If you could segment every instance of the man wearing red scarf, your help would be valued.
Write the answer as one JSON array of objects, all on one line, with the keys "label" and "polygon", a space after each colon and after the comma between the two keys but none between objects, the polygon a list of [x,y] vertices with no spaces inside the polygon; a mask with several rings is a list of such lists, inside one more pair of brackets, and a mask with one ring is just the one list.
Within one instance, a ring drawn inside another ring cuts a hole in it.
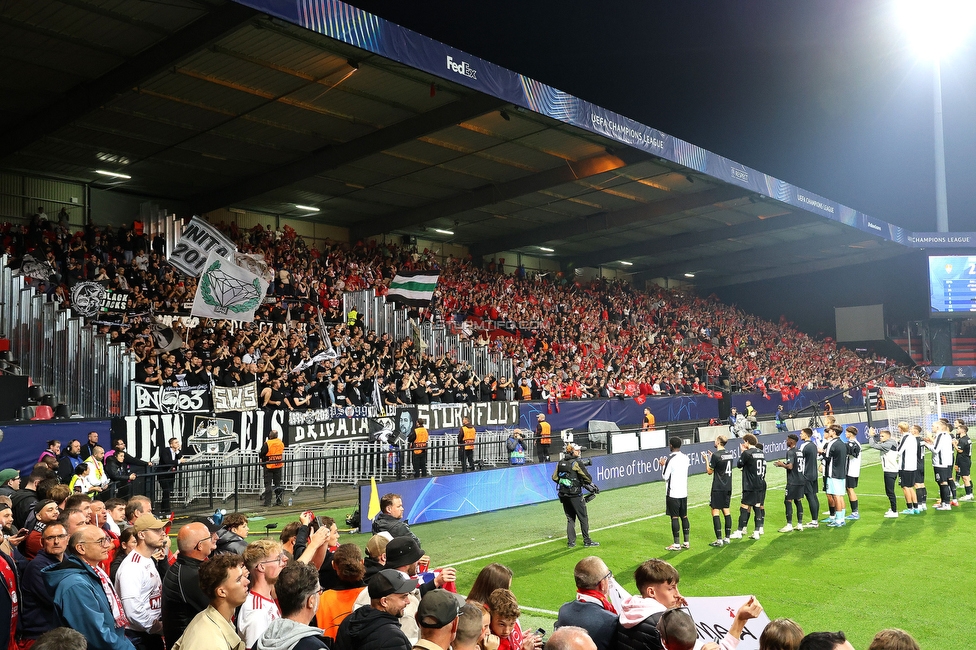
[{"label": "man wearing red scarf", "polygon": [[555,627],[570,626],[582,627],[587,631],[599,650],[610,650],[617,622],[617,613],[609,598],[612,574],[603,560],[595,556],[588,556],[579,561],[573,571],[577,587],[576,599],[566,603],[560,607]]}]

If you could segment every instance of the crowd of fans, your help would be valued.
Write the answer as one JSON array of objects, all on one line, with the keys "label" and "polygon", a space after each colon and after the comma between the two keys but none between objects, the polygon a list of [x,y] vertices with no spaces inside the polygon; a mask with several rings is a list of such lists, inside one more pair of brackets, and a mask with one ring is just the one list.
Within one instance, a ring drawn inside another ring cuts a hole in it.
[{"label": "crowd of fans", "polygon": [[[782,322],[769,322],[685,289],[639,288],[623,281],[599,280],[583,282],[563,273],[531,273],[493,261],[481,266],[468,259],[439,259],[430,252],[374,242],[308,244],[288,226],[276,231],[259,225],[247,231],[219,224],[242,252],[262,254],[275,275],[267,299],[254,322],[242,326],[213,320],[191,328],[179,319],[174,329],[182,340],[153,335],[155,315],[184,313],[196,290],[196,278],[183,276],[166,262],[165,241],[142,232],[140,225],[117,229],[90,224],[74,233],[63,219],[56,222],[37,215],[26,225],[2,224],[0,238],[16,269],[27,254],[50,265],[51,274],[34,282],[65,308],[71,305],[71,288],[80,281],[97,281],[109,289],[129,293],[128,315],[101,315],[94,320],[103,333],[130,346],[139,359],[137,381],[170,386],[213,383],[227,387],[258,381],[264,406],[295,408],[347,405],[485,401],[493,399],[570,399],[649,395],[710,394],[717,389],[788,393],[805,388],[847,388],[880,372],[875,360],[860,357],[827,339],[818,340]],[[342,292],[368,289],[382,296],[398,270],[438,269],[441,277],[430,308],[414,316],[443,324],[480,346],[512,359],[513,377],[480,376],[450,356],[432,357],[418,340],[375,335],[361,322],[342,312]],[[328,325],[328,339],[318,325],[317,311]]]},{"label": "crowd of fans", "polygon": [[[498,563],[487,564],[479,573],[466,597],[457,594],[455,568],[434,565],[405,519],[400,495],[384,494],[366,547],[341,542],[335,520],[306,511],[283,529],[278,538],[251,536],[248,517],[240,513],[193,518],[175,531],[175,552],[169,535],[172,522],[156,518],[148,497],[102,499],[65,491],[47,462],[38,463],[24,484],[7,478],[0,489],[0,587],[0,647],[39,650],[246,650],[411,650],[692,650],[700,634],[679,588],[680,577],[675,567],[660,559],[647,559],[633,572],[637,593],[629,595],[600,556],[583,557],[574,568],[575,593],[567,592],[551,636],[521,629],[519,600],[512,590],[513,571]],[[791,619],[775,619],[759,635],[760,650],[850,650],[843,632],[805,632]],[[757,598],[751,597],[737,609],[721,639],[701,646],[705,650],[734,650],[750,622],[763,612]],[[879,631],[870,650],[918,650],[918,644],[903,630]]]}]

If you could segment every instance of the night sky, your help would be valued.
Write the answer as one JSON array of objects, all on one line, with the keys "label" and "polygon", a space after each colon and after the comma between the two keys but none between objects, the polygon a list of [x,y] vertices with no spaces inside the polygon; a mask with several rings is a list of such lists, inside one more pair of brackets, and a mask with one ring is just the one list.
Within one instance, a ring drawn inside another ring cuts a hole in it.
[{"label": "night sky", "polygon": [[[490,3],[428,1],[423,4],[374,0],[352,0],[353,4],[426,35],[506,67],[873,216],[915,231],[935,231],[932,64],[920,59],[909,46],[889,0],[804,0],[704,0],[613,2],[494,1]],[[833,334],[833,307],[884,302],[889,322],[927,317],[924,253],[907,251],[903,260],[722,289],[718,297],[773,320],[783,314],[810,333]],[[950,231],[976,231],[976,33],[942,65],[949,220]]]}]

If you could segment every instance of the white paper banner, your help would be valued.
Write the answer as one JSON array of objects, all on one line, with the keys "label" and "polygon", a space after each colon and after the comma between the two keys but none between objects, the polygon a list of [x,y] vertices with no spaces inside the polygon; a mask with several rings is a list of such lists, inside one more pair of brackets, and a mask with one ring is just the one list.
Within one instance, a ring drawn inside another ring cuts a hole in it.
[{"label": "white paper banner", "polygon": [[[749,600],[750,596],[726,596],[722,597],[686,597],[689,609],[698,629],[698,638],[703,643],[718,641],[727,633],[733,622],[737,609]],[[764,610],[758,617],[747,622],[738,646],[738,650],[759,650],[759,636],[770,621]]]}]

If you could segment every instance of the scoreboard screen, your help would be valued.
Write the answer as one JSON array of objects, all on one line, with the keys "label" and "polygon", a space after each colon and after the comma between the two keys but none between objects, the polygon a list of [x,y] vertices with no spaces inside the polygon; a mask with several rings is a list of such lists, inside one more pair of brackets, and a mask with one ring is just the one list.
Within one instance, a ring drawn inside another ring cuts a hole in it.
[{"label": "scoreboard screen", "polygon": [[976,256],[932,256],[928,257],[929,267],[930,314],[935,317],[976,318]]}]

